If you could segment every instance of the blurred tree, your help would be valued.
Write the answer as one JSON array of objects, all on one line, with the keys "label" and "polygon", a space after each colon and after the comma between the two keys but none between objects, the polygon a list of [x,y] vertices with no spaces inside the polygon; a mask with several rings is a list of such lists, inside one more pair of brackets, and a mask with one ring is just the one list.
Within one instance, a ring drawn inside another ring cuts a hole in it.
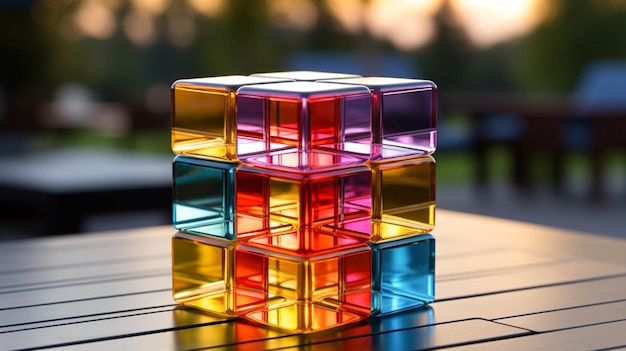
[{"label": "blurred tree", "polygon": [[626,2],[618,0],[550,0],[547,19],[524,40],[523,75],[526,88],[537,90],[561,92],[570,92],[575,86],[583,69],[594,60],[611,58],[616,59],[626,59]]},{"label": "blurred tree", "polygon": [[202,63],[206,70],[205,74],[248,73],[277,69],[280,65],[280,48],[276,41],[269,23],[266,3],[262,1],[238,0],[231,0],[226,2],[226,6],[218,18],[214,19],[207,31],[199,40]]},{"label": "blurred tree", "polygon": [[436,81],[439,89],[446,90],[466,89],[472,86],[468,80],[470,72],[470,67],[473,60],[473,48],[462,27],[457,22],[451,7],[450,3],[446,0],[436,14],[434,19],[436,30],[435,38],[420,52],[420,69],[424,74],[424,78]]},{"label": "blurred tree", "polygon": [[31,15],[31,1],[11,1],[4,3],[0,3],[0,19],[3,29],[0,33],[0,88],[5,89],[7,94],[13,97],[17,95],[37,93],[36,88],[44,79],[45,68],[42,62],[48,56],[49,50],[44,37],[37,26],[35,26]]}]

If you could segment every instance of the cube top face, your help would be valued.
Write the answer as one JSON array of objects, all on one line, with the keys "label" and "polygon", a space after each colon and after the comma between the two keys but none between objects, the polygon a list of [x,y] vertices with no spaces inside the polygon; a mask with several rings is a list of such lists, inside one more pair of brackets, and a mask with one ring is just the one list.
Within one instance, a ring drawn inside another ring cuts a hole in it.
[{"label": "cube top face", "polygon": [[374,147],[373,152],[373,158],[397,158],[434,153],[436,146],[437,110],[437,88],[433,81],[413,79],[382,77],[362,77],[345,79],[329,80],[325,82],[348,84],[360,84],[368,87],[372,92],[372,135]]},{"label": "cube top face", "polygon": [[288,71],[284,72],[271,72],[254,74],[251,76],[268,77],[288,79],[291,79],[299,81],[313,81],[331,79],[352,78],[361,76],[354,74],[350,74],[329,72],[315,71]]},{"label": "cube top face", "polygon": [[242,86],[246,85],[272,83],[287,81],[287,79],[275,78],[267,76],[228,75],[228,76],[205,77],[182,79],[176,80],[172,85],[172,89],[181,88],[185,88],[197,90],[210,90],[235,91]]},{"label": "cube top face", "polygon": [[[260,155],[254,155],[242,158],[242,161],[251,166],[262,167],[270,172],[274,172],[278,171],[282,172],[299,174],[316,173],[323,171],[332,171],[338,169],[344,169],[348,167],[358,167],[366,163],[370,158],[366,155],[369,151],[369,145],[355,143],[342,148],[340,145],[328,145],[331,149],[330,151],[320,150],[315,150],[308,152],[293,150],[283,150]],[[334,150],[333,146],[339,146]]]},{"label": "cube top face", "polygon": [[178,80],[172,84],[172,141],[171,139],[172,149],[175,154],[185,154],[211,157],[217,159],[236,161],[237,157],[236,149],[237,139],[235,120],[235,93],[238,88],[247,84],[258,84],[279,82],[284,80],[266,77],[255,77],[239,75],[228,76],[185,79]]},{"label": "cube top face", "polygon": [[256,309],[244,314],[244,318],[248,320],[282,330],[284,332],[306,334],[313,333],[325,330],[353,324],[366,319],[368,315],[360,311],[356,312],[354,311],[337,308],[330,305],[326,306],[315,303],[305,304],[295,303],[276,308],[270,308]]},{"label": "cube top face", "polygon": [[260,85],[249,85],[243,86],[237,90],[237,96],[251,95],[265,97],[274,97],[279,99],[296,100],[301,101],[310,100],[314,103],[318,99],[326,99],[336,97],[347,96],[357,94],[368,94],[369,90],[364,87],[359,85],[339,84],[327,82],[291,81],[293,82],[285,82],[271,83]]},{"label": "cube top face", "polygon": [[324,82],[329,82],[347,84],[364,85],[376,92],[400,92],[406,90],[421,89],[432,90],[436,90],[437,88],[434,82],[427,80],[404,78],[371,76],[369,77],[357,77],[338,79],[324,80]]},{"label": "cube top face", "polygon": [[346,255],[350,255],[356,252],[361,252],[368,249],[363,245],[368,241],[364,238],[353,237],[343,235],[337,231],[324,231],[317,228],[312,229],[301,229],[278,233],[262,233],[242,239],[242,243],[248,251],[279,257],[296,262],[313,261]]}]

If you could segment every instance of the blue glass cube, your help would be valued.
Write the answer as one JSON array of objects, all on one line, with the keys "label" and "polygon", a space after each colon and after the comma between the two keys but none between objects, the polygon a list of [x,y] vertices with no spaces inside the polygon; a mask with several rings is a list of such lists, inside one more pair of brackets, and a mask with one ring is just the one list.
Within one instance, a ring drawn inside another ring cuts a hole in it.
[{"label": "blue glass cube", "polygon": [[198,234],[208,234],[229,239],[235,239],[234,224],[235,218],[234,209],[235,193],[234,186],[237,163],[217,162],[195,157],[175,156],[173,164],[173,224],[176,229]]},{"label": "blue glass cube", "polygon": [[415,308],[434,301],[435,279],[435,239],[429,233],[415,236],[396,240],[377,243],[369,242],[372,252],[372,316],[382,316]]}]

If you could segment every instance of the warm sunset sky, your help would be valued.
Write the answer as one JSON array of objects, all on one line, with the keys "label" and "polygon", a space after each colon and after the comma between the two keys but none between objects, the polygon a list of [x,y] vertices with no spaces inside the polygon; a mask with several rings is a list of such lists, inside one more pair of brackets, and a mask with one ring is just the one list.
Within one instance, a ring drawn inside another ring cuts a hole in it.
[{"label": "warm sunset sky", "polygon": [[[195,33],[194,15],[210,17],[218,16],[226,0],[187,0],[191,12],[174,14],[166,11],[172,0],[130,0],[133,10],[117,23],[114,12],[124,0],[85,0],[73,15],[72,24],[79,34],[99,38],[107,38],[118,28],[125,32],[131,40],[139,45],[148,45],[155,40],[156,33],[154,23],[155,16],[167,15],[176,25],[170,26],[172,38],[183,46],[193,40]],[[441,6],[444,0],[371,0],[367,2],[360,0],[326,0],[325,5],[347,31],[355,33],[365,29],[377,37],[388,39],[401,50],[413,50],[426,44],[433,37],[433,27],[432,16]],[[467,31],[469,37],[479,46],[488,46],[513,37],[525,34],[542,19],[543,9],[540,0],[449,0],[454,12],[458,17],[459,22]],[[278,25],[298,30],[306,30],[315,24],[319,15],[311,0],[267,0],[272,19]]]}]

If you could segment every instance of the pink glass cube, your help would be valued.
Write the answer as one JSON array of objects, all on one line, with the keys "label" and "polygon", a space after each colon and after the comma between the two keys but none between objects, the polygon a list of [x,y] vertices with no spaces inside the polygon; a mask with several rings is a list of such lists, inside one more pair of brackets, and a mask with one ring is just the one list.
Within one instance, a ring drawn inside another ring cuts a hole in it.
[{"label": "pink glass cube", "polygon": [[371,90],[372,102],[372,126],[373,138],[372,159],[384,159],[429,154],[433,154],[436,148],[437,130],[437,88],[433,81],[413,79],[381,77],[362,77],[330,80],[326,82],[349,84],[358,84],[366,86]]},{"label": "pink glass cube", "polygon": [[304,82],[286,82],[282,83],[243,86],[237,92],[237,130],[240,136],[272,145],[281,145],[288,148],[277,152],[260,152],[260,157],[249,155],[242,161],[264,165],[273,155],[289,158],[290,162],[283,162],[282,166],[306,171],[320,165],[315,162],[323,158],[324,167],[342,166],[365,162],[369,157],[371,138],[371,101],[369,89],[363,86],[343,84]]}]

